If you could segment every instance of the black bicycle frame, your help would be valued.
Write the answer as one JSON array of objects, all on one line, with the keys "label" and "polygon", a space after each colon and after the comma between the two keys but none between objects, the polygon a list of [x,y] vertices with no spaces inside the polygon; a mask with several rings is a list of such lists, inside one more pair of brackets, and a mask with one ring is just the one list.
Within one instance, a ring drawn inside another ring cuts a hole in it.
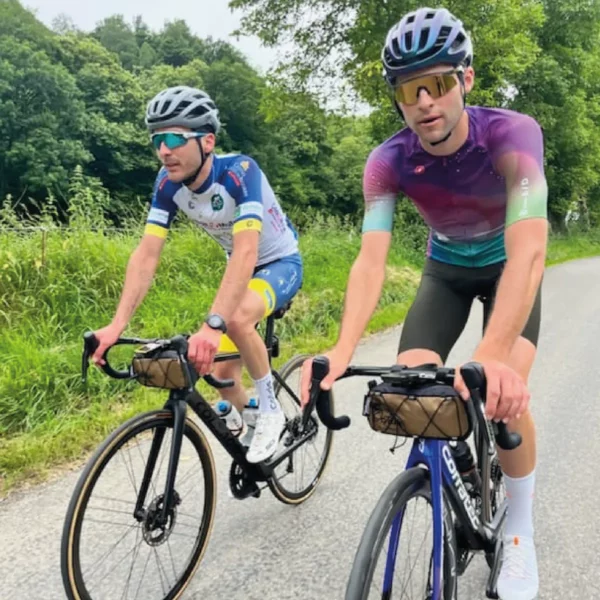
[{"label": "black bicycle frame", "polygon": [[[183,436],[186,410],[186,405],[190,406],[231,457],[239,466],[250,480],[255,483],[266,481],[273,476],[274,470],[301,446],[317,434],[315,429],[297,439],[278,456],[259,464],[249,463],[246,458],[246,449],[200,393],[196,389],[192,391],[184,390],[171,390],[164,408],[173,413],[173,439],[169,459],[162,510],[160,519],[163,524],[167,522],[169,510],[174,500],[174,488]],[[164,437],[165,429],[160,429],[155,432],[136,504],[134,515],[139,521],[144,518],[144,505],[156,463]],[[274,334],[274,318],[272,314],[267,320],[264,339],[270,359],[279,355],[278,337]],[[272,375],[299,405],[299,400],[294,392],[281,377],[276,370],[271,369]],[[239,358],[239,353],[226,353],[216,357],[214,362],[222,362]]]}]

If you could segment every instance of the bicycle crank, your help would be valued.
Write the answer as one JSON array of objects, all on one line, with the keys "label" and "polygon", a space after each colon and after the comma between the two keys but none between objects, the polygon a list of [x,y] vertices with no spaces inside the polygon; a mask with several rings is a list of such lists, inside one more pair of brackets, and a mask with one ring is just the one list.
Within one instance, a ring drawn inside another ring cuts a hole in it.
[{"label": "bicycle crank", "polygon": [[259,488],[255,481],[251,480],[243,470],[236,462],[232,462],[229,475],[229,484],[231,492],[234,498],[241,500],[251,497],[259,498],[261,494],[261,488]]}]

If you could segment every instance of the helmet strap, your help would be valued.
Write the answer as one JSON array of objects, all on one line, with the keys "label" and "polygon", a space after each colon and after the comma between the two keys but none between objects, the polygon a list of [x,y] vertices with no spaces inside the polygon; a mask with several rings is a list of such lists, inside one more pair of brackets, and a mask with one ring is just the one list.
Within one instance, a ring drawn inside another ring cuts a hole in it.
[{"label": "helmet strap", "polygon": [[189,186],[194,183],[200,172],[204,166],[207,160],[211,153],[205,153],[199,138],[196,138],[196,141],[200,150],[201,160],[200,164],[193,174],[181,182],[185,185]]}]

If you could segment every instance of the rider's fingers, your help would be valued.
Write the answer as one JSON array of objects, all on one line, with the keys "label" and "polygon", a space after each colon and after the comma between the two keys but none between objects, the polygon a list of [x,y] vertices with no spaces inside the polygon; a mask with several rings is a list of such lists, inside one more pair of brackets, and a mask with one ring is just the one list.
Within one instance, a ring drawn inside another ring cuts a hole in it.
[{"label": "rider's fingers", "polygon": [[301,375],[301,405],[304,406],[308,403],[309,399],[310,391],[310,385],[312,370],[312,359],[307,359],[303,364]]}]

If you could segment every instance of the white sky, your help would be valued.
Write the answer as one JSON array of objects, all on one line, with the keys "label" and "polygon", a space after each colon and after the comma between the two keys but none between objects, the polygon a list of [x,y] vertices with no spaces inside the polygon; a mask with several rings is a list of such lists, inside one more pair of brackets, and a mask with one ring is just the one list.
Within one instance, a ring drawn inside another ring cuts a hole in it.
[{"label": "white sky", "polygon": [[49,26],[56,17],[62,13],[70,16],[77,27],[85,31],[91,31],[98,22],[109,16],[120,14],[130,23],[136,15],[141,15],[145,23],[153,30],[160,30],[166,20],[185,19],[194,34],[203,37],[211,36],[216,39],[224,39],[244,53],[252,65],[263,73],[276,62],[276,51],[262,47],[257,38],[242,37],[239,41],[230,35],[239,25],[242,14],[238,10],[234,15],[228,5],[228,0],[167,0],[163,2],[148,0],[22,0],[22,4],[35,12],[39,20]]}]

